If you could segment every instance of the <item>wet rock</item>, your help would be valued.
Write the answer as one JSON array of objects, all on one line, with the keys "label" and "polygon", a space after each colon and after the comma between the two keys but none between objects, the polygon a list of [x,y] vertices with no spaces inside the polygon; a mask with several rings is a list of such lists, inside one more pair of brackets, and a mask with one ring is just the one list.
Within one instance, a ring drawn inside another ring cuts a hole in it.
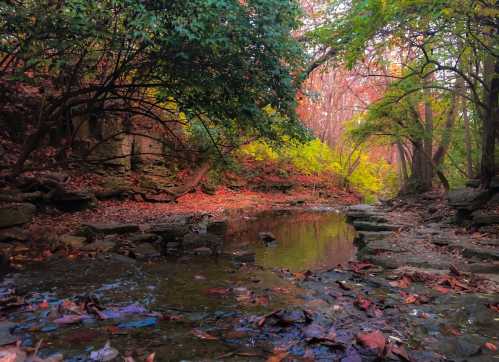
[{"label": "wet rock", "polygon": [[80,248],[83,252],[84,251],[107,252],[114,249],[116,247],[116,243],[112,241],[103,240],[99,240],[92,243],[88,244],[87,244]]},{"label": "wet rock", "polygon": [[221,221],[216,221],[210,222],[207,226],[206,230],[208,233],[220,236],[225,236],[226,232],[227,232],[228,224],[226,220],[219,220]]},{"label": "wet rock", "polygon": [[87,238],[83,236],[78,236],[67,234],[63,235],[59,238],[59,241],[66,245],[76,249],[82,248],[86,243],[87,242]]},{"label": "wet rock", "polygon": [[5,228],[13,226],[22,225],[30,222],[32,219],[36,211],[35,205],[28,203],[22,203],[18,204],[15,204],[0,206],[0,228]]},{"label": "wet rock", "polygon": [[390,224],[378,223],[363,221],[354,221],[353,224],[354,228],[359,231],[369,231],[373,232],[382,231],[396,231],[402,228],[398,225]]},{"label": "wet rock", "polygon": [[4,321],[0,321],[0,346],[2,346],[14,343],[17,339],[17,337],[11,334],[11,330],[16,326],[16,324],[6,320],[2,320]]},{"label": "wet rock", "polygon": [[24,242],[28,240],[29,236],[27,231],[19,227],[10,227],[12,228],[4,229],[0,230],[0,242],[4,242],[15,241]]},{"label": "wet rock", "polygon": [[270,232],[259,232],[259,234],[258,235],[260,240],[267,244],[272,243],[277,241],[276,237]]},{"label": "wet rock", "polygon": [[70,212],[79,211],[87,209],[95,206],[95,196],[93,193],[85,191],[77,191],[57,190],[52,197],[52,201],[56,207],[60,210]]},{"label": "wet rock", "polygon": [[120,224],[116,223],[110,224],[86,223],[82,224],[84,228],[88,230],[90,233],[95,234],[109,235],[112,234],[122,234],[131,233],[139,231],[139,226],[134,224]]}]

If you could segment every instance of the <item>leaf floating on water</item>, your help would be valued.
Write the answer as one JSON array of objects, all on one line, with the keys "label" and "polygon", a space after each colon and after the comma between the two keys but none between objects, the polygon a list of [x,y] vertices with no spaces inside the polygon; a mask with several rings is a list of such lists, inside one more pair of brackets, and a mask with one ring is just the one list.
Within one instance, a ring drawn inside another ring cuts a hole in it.
[{"label": "leaf floating on water", "polygon": [[485,343],[484,343],[483,347],[493,352],[496,352],[497,350],[497,348],[495,344],[491,342],[487,342]]},{"label": "leaf floating on water", "polygon": [[155,357],[155,353],[154,352],[150,354],[149,354],[146,359],[145,362],[154,362]]},{"label": "leaf floating on water", "polygon": [[109,340],[102,349],[95,351],[91,352],[90,357],[91,360],[104,362],[113,360],[114,359],[119,355],[119,353],[115,348],[111,347]]},{"label": "leaf floating on water", "polygon": [[191,331],[192,334],[199,338],[203,340],[218,340],[218,338],[200,329],[198,329],[196,328]]}]

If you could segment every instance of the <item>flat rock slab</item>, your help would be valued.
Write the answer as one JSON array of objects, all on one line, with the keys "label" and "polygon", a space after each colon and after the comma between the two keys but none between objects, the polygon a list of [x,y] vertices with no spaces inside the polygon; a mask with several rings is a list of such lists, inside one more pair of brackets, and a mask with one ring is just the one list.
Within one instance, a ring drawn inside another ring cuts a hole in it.
[{"label": "flat rock slab", "polygon": [[474,189],[469,188],[465,188],[449,192],[448,197],[448,201],[449,205],[455,208],[469,211],[473,211],[486,203],[490,199],[492,195],[490,191],[485,191]]},{"label": "flat rock slab", "polygon": [[96,241],[92,243],[85,245],[80,249],[83,251],[107,252],[110,251],[115,248],[116,244],[115,242],[111,241],[99,240],[101,241]]},{"label": "flat rock slab", "polygon": [[393,233],[390,231],[381,231],[377,232],[369,231],[359,231],[358,234],[359,238],[363,241],[367,242],[377,240],[382,240],[388,238]]},{"label": "flat rock slab", "polygon": [[32,204],[28,203],[21,203],[17,204],[13,204],[0,207],[0,228],[5,228],[24,224],[29,223],[32,219],[36,211],[36,206]]},{"label": "flat rock slab", "polygon": [[386,252],[401,253],[406,251],[406,250],[397,245],[392,242],[384,240],[375,240],[368,242],[366,246],[365,247],[361,249],[361,253],[369,253]]},{"label": "flat rock slab", "polygon": [[378,223],[362,221],[354,221],[353,224],[354,228],[359,231],[369,231],[373,232],[380,231],[396,231],[400,229],[402,227],[399,225],[380,223]]},{"label": "flat rock slab", "polygon": [[103,224],[91,223],[81,224],[91,232],[97,234],[102,234],[106,235],[113,234],[123,234],[137,232],[140,230],[139,226],[135,224]]},{"label": "flat rock slab", "polygon": [[459,241],[453,243],[449,245],[451,248],[460,250],[463,256],[467,258],[473,258],[492,260],[499,260],[499,248],[479,246],[472,243],[468,241]]},{"label": "flat rock slab", "polygon": [[473,225],[480,226],[495,225],[499,224],[499,215],[495,214],[489,214],[491,215],[483,214],[475,214],[477,215],[473,215],[473,217],[472,221]]}]

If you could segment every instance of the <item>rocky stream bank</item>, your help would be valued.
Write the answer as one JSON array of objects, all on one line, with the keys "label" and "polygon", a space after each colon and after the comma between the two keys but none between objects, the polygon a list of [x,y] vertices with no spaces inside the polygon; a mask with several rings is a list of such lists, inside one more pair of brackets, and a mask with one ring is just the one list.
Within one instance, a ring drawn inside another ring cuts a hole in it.
[{"label": "rocky stream bank", "polygon": [[[203,213],[166,216],[146,222],[114,222],[90,220],[58,235],[56,243],[36,254],[15,237],[16,228],[4,229],[2,255],[15,268],[5,274],[1,285],[0,360],[69,361],[147,360],[170,361],[188,360],[279,361],[495,361],[498,357],[498,326],[497,246],[493,223],[476,222],[476,213],[470,212],[464,222],[460,219],[462,212],[454,212],[440,194],[427,194],[415,199],[394,200],[377,206],[359,205],[343,209],[345,216],[329,206],[315,206],[303,199],[288,200],[285,207],[281,204],[256,219],[254,211],[235,215],[228,219]],[[288,264],[289,260],[309,258],[314,263]],[[346,220],[358,231],[356,236]],[[358,246],[357,257],[354,251],[352,243]],[[243,233],[251,225],[252,233]],[[26,208],[20,215],[31,212]]]}]

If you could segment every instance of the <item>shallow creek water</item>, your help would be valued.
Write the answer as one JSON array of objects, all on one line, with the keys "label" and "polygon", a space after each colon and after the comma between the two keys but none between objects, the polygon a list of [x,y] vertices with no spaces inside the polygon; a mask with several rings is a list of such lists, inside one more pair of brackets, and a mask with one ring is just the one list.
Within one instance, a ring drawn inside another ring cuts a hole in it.
[{"label": "shallow creek water", "polygon": [[[4,278],[3,287],[14,286],[19,292],[31,295],[29,302],[35,306],[47,300],[50,307],[43,310],[17,312],[10,315],[9,319],[18,325],[14,334],[23,340],[25,346],[33,345],[43,337],[42,356],[59,351],[72,360],[87,360],[90,352],[101,348],[107,340],[123,355],[132,353],[140,358],[151,352],[156,352],[156,361],[199,360],[214,360],[238,347],[238,351],[249,350],[248,354],[239,354],[234,360],[259,360],[272,350],[272,345],[245,339],[245,329],[237,324],[237,319],[243,316],[262,315],[278,308],[303,304],[302,296],[308,292],[273,273],[272,268],[287,268],[293,271],[323,269],[346,263],[354,257],[353,237],[354,232],[341,214],[331,210],[267,212],[254,218],[237,218],[230,220],[225,246],[225,252],[244,249],[256,252],[256,264],[236,265],[229,259],[222,257],[192,257],[141,263],[115,255],[100,255],[93,259],[82,259],[71,261],[60,259],[28,267],[24,271],[8,275]],[[51,310],[58,308],[63,300],[79,300],[96,300],[103,309],[117,311],[121,308],[132,305],[132,309],[146,310],[103,320],[88,318],[77,324],[57,325],[50,317]],[[268,248],[258,238],[258,232],[272,232],[278,241]],[[212,340],[198,331],[217,337]]]}]

